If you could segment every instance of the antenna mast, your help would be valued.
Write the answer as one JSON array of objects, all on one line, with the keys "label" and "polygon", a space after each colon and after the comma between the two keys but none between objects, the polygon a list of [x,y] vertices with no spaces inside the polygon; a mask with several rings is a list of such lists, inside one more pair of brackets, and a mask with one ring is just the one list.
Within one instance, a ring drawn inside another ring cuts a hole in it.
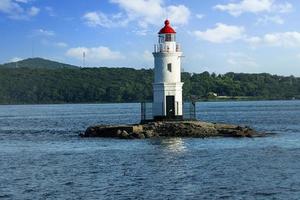
[{"label": "antenna mast", "polygon": [[84,50],[83,55],[83,67],[85,67],[85,62],[86,54]]}]

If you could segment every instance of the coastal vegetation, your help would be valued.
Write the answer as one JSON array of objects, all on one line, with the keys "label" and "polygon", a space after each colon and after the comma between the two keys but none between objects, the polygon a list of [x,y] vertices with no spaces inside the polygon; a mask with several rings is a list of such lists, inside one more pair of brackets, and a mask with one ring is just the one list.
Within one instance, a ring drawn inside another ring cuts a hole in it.
[{"label": "coastal vegetation", "polygon": [[[33,104],[56,103],[83,103],[106,102],[131,102],[152,101],[152,93],[153,69],[116,68],[101,67],[97,68],[83,68],[38,58],[22,60],[17,63],[11,63],[0,65],[0,104]],[[234,99],[300,99],[300,78],[292,76],[286,77],[264,73],[260,74],[233,73],[219,74],[205,72],[201,73],[194,73],[182,72],[182,81],[184,82],[183,95],[185,100],[203,100]]]}]

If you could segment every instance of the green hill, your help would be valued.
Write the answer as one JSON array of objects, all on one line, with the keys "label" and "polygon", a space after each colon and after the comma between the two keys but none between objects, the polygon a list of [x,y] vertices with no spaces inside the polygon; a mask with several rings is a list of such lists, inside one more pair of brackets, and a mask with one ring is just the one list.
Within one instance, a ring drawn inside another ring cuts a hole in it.
[{"label": "green hill", "polygon": [[7,63],[0,65],[0,68],[46,68],[50,69],[67,68],[72,68],[70,69],[78,68],[77,66],[61,63],[54,61],[49,60],[41,58],[29,58],[17,62],[13,62]]},{"label": "green hill", "polygon": [[[53,103],[81,103],[104,102],[131,102],[152,101],[152,93],[153,70],[125,68],[79,68],[74,66],[58,63],[41,59],[28,59],[23,62],[32,64],[16,68],[0,67],[0,104],[30,104]],[[196,99],[205,99],[216,98],[210,94],[215,93],[223,99],[232,98],[275,99],[300,99],[300,78],[291,76],[287,77],[267,74],[266,73],[258,74],[228,73],[221,75],[211,74],[207,72],[190,74],[185,71],[182,75],[182,81],[184,82],[183,93],[184,99],[188,100],[191,96]]]}]

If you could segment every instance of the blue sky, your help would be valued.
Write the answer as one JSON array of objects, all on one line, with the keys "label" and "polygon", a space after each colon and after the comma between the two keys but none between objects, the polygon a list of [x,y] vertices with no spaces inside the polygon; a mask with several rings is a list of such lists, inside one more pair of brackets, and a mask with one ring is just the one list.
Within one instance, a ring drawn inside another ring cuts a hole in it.
[{"label": "blue sky", "polygon": [[86,52],[86,66],[98,66],[146,68],[153,68],[153,58],[151,54],[154,45],[157,41],[157,33],[162,26],[165,19],[170,19],[172,26],[177,30],[177,40],[182,46],[184,52],[183,67],[186,72],[199,72],[206,71],[218,73],[234,72],[257,73],[265,72],[275,74],[300,76],[300,37],[299,14],[300,4],[299,0],[175,0],[59,0],[0,0],[0,63],[18,60],[34,56],[46,58],[82,66],[82,52]]}]

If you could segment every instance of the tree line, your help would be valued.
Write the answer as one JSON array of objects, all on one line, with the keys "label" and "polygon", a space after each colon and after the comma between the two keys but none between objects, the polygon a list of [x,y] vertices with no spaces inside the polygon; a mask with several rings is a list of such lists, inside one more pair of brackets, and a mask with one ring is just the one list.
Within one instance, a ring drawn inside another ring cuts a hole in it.
[{"label": "tree line", "polygon": [[[97,68],[22,68],[8,68],[0,67],[0,104],[33,104],[56,103],[84,103],[107,102],[133,102],[152,101],[152,95],[153,69],[114,68],[109,68],[105,67]],[[219,96],[238,97],[245,97],[259,99],[300,99],[300,78],[292,76],[287,77],[267,74],[267,73],[258,74],[228,73],[221,75],[206,72],[200,73],[194,73],[182,72],[182,81],[184,82],[183,91],[184,100],[197,99],[207,99],[211,98],[208,94],[213,92]]]}]

